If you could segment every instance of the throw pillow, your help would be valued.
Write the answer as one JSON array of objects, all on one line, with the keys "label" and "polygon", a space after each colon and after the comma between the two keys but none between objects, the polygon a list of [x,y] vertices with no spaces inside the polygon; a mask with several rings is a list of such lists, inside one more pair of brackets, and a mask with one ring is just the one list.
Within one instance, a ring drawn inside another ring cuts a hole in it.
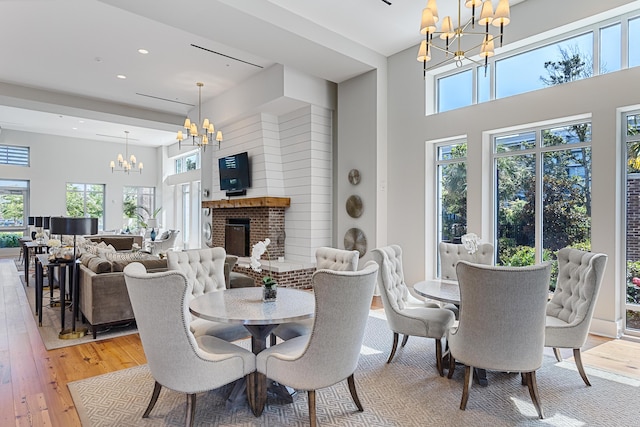
[{"label": "throw pillow", "polygon": [[88,267],[88,264],[91,259],[96,257],[96,255],[88,252],[86,252],[81,254],[80,259],[81,263],[87,267]]},{"label": "throw pillow", "polygon": [[112,263],[106,259],[102,258],[96,256],[90,259],[87,266],[88,268],[97,274],[108,273],[112,271]]},{"label": "throw pillow", "polygon": [[168,239],[170,235],[170,231],[166,231],[162,233],[158,239],[161,240],[166,240]]},{"label": "throw pillow", "polygon": [[129,261],[127,262],[138,261],[144,259],[147,255],[139,251],[137,252],[118,252],[112,251],[114,252],[104,252],[103,257],[110,261]]},{"label": "throw pillow", "polygon": [[[147,255],[148,258],[143,259],[135,261],[143,264],[146,268],[148,272],[155,271],[159,269],[167,269],[167,259],[159,259],[157,256]],[[113,261],[113,272],[122,272],[125,267],[131,262],[129,261]]]}]

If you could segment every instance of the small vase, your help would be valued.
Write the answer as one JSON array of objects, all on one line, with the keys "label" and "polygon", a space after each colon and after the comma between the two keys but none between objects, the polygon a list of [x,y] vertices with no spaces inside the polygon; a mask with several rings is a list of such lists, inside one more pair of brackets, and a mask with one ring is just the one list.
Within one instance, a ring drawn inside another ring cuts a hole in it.
[{"label": "small vase", "polygon": [[150,234],[151,241],[155,241],[156,235],[157,237],[157,234],[154,227],[151,231]]},{"label": "small vase", "polygon": [[263,301],[266,302],[272,302],[276,301],[277,293],[277,284],[268,287],[267,286],[263,286]]}]

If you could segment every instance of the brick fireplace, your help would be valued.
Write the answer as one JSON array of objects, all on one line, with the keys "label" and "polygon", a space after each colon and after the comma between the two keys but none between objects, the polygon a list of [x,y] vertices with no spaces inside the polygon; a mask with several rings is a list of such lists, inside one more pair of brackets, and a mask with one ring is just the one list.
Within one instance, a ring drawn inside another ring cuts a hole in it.
[{"label": "brick fireplace", "polygon": [[290,198],[272,197],[262,197],[258,198],[246,198],[231,200],[203,201],[202,208],[211,208],[212,214],[212,245],[226,248],[225,244],[228,225],[236,223],[240,220],[248,220],[249,246],[249,253],[245,256],[250,256],[251,247],[256,243],[268,237],[271,241],[269,248],[269,253],[272,259],[285,256],[284,238],[285,234],[285,210],[290,204]]}]

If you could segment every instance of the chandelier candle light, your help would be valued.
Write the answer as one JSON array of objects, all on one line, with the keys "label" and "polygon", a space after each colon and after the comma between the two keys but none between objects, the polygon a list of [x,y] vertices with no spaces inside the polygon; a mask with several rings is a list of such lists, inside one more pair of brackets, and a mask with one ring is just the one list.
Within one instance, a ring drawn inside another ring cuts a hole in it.
[{"label": "chandelier candle light", "polygon": [[131,170],[135,170],[137,166],[137,168],[140,173],[142,173],[143,167],[143,162],[137,162],[135,155],[131,154],[129,157],[128,150],[128,137],[129,131],[124,131],[126,140],[125,145],[125,156],[118,154],[116,161],[111,160],[110,165],[113,174],[114,171],[123,172],[130,174]]},{"label": "chandelier candle light", "polygon": [[[429,68],[430,69],[454,61],[457,67],[462,66],[465,59],[480,64],[469,56],[470,52],[479,48],[479,56],[484,59],[485,74],[487,68],[488,58],[494,55],[494,40],[499,36],[490,34],[489,28],[490,24],[500,29],[499,38],[502,47],[504,26],[508,25],[510,21],[510,9],[508,0],[500,0],[494,14],[492,0],[465,0],[465,6],[472,9],[472,16],[464,25],[461,20],[461,4],[462,0],[458,0],[458,16],[457,27],[453,27],[452,20],[450,16],[444,18],[438,32],[436,25],[439,19],[436,0],[428,0],[427,4],[422,13],[420,32],[425,38],[420,45],[417,60],[423,63],[423,75],[426,79],[427,68],[426,63],[430,61],[433,49],[445,52],[445,59]],[[461,40],[464,35],[483,36],[481,43],[467,50],[462,50]],[[476,11],[479,7],[481,12],[477,23],[485,28],[483,32],[473,32],[468,29],[475,29],[476,17]],[[444,47],[436,45],[433,39],[434,34],[446,43]]]},{"label": "chandelier candle light", "polygon": [[[209,140],[214,138],[215,133],[215,139],[218,143],[218,149],[220,149],[220,144],[223,140],[223,135],[219,129],[216,134],[214,125],[206,117],[202,122],[202,128],[203,132],[199,134],[198,126],[187,117],[185,120],[184,125],[185,133],[181,129],[177,134],[176,139],[179,143],[179,148],[181,148],[181,144],[184,139],[186,139],[187,135],[192,138],[192,145],[197,146],[205,150],[207,145],[209,144]],[[200,82],[197,83],[199,92],[198,111],[198,123],[201,123],[201,91],[204,84]]]},{"label": "chandelier candle light", "polygon": [[[270,243],[270,239],[266,238],[264,241],[260,241],[252,246],[251,265],[250,263],[252,269],[257,272],[262,272],[262,267],[260,261],[261,256],[266,252],[269,264],[269,270],[271,273],[271,266],[270,255],[267,248]],[[262,278],[263,286],[263,301],[268,302],[276,301],[277,293],[277,282],[269,275],[267,275]]]}]

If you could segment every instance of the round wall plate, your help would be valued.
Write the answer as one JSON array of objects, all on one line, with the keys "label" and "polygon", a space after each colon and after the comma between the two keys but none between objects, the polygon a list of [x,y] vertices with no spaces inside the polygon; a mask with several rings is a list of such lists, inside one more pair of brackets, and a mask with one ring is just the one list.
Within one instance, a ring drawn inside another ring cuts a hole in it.
[{"label": "round wall plate", "polygon": [[364,256],[367,250],[367,243],[366,238],[362,230],[358,228],[351,228],[345,233],[344,240],[344,245],[345,249],[350,250],[357,250],[360,257]]},{"label": "round wall plate", "polygon": [[208,242],[211,240],[212,236],[212,230],[211,223],[210,223],[206,221],[203,224],[203,236],[206,242]]},{"label": "round wall plate", "polygon": [[350,217],[354,218],[358,218],[362,215],[363,211],[363,205],[362,201],[360,197],[356,195],[352,195],[347,199],[346,206],[346,210]]},{"label": "round wall plate", "polygon": [[360,173],[358,169],[354,169],[350,170],[348,175],[348,179],[351,184],[356,185],[360,182],[361,178]]}]

